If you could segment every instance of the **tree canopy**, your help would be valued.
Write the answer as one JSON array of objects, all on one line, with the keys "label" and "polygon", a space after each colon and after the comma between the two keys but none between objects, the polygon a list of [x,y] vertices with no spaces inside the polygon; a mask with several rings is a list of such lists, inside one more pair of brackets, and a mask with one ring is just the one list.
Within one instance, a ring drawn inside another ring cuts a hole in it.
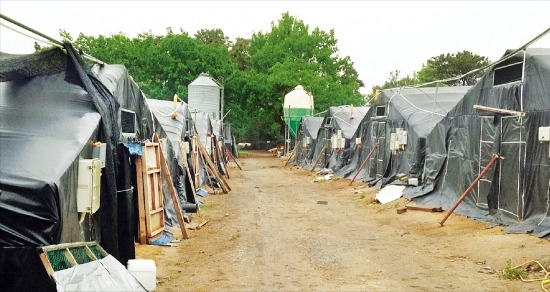
[{"label": "tree canopy", "polygon": [[376,90],[406,86],[419,85],[441,80],[452,79],[456,77],[461,77],[455,80],[443,81],[428,85],[431,86],[463,86],[474,85],[478,79],[482,76],[483,71],[479,71],[463,76],[473,70],[485,67],[489,64],[488,58],[474,54],[468,51],[464,51],[453,54],[443,54],[430,58],[426,62],[418,72],[414,72],[412,76],[400,77],[400,71],[397,70],[390,72],[390,78],[382,85],[376,85],[372,88],[372,92],[367,99],[373,96]]},{"label": "tree canopy", "polygon": [[365,99],[359,92],[359,88],[363,85],[349,57],[340,57],[333,30],[325,32],[317,28],[311,29],[302,21],[292,16],[288,13],[284,13],[279,21],[271,23],[271,31],[254,33],[250,38],[237,38],[233,44],[221,29],[201,29],[191,36],[185,31],[174,32],[171,28],[166,28],[166,35],[155,35],[150,32],[141,33],[136,37],[130,38],[122,32],[108,36],[86,36],[80,33],[75,40],[65,31],[60,31],[64,40],[73,42],[76,47],[105,62],[115,64],[124,64],[130,73],[148,98],[171,99],[175,93],[184,99],[187,95],[187,86],[203,72],[208,73],[224,85],[224,108],[231,111],[225,121],[233,124],[233,131],[240,139],[253,140],[263,139],[268,140],[283,139],[282,103],[285,95],[298,85],[302,85],[314,95],[316,111],[323,111],[329,106],[347,104],[362,105]]},{"label": "tree canopy", "polygon": [[[270,31],[253,33],[250,38],[238,38],[233,42],[219,29],[200,29],[192,36],[180,28],[178,33],[167,27],[165,35],[155,35],[151,32],[143,32],[131,38],[121,32],[107,36],[88,36],[81,34],[74,40],[66,31],[60,30],[63,40],[72,42],[76,47],[97,58],[111,64],[124,64],[129,72],[148,98],[171,99],[176,93],[185,100],[187,96],[187,86],[202,73],[208,73],[224,86],[224,108],[230,112],[224,122],[232,123],[233,131],[239,140],[273,140],[282,139],[284,126],[282,116],[283,97],[296,86],[301,85],[314,96],[315,111],[319,112],[336,105],[364,105],[365,97],[358,91],[365,84],[360,80],[350,56],[340,56],[334,30],[324,31],[318,28],[310,28],[307,24],[286,12],[276,22],[272,22]],[[453,54],[443,54],[429,59],[418,72],[402,78],[398,70],[391,72],[390,77],[383,85],[376,85],[372,90],[418,84],[460,75],[487,64],[489,59],[464,51]],[[479,75],[474,74],[442,85],[472,85]],[[36,50],[42,49],[36,44]]]}]

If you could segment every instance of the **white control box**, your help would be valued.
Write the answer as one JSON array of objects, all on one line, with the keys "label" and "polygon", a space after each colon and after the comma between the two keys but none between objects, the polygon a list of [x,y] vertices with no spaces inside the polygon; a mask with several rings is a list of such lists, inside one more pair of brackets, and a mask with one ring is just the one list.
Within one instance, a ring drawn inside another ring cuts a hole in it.
[{"label": "white control box", "polygon": [[539,141],[550,141],[550,127],[539,127]]},{"label": "white control box", "polygon": [[97,159],[80,159],[78,169],[78,177],[77,200],[77,212],[94,213],[99,209],[100,205],[101,168],[101,160],[96,158]]}]

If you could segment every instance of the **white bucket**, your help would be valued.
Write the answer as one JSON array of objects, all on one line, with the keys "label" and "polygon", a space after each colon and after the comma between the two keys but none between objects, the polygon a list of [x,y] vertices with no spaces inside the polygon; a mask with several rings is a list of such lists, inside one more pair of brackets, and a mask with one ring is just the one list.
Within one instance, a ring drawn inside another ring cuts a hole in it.
[{"label": "white bucket", "polygon": [[156,288],[156,266],[154,261],[150,259],[132,259],[128,260],[127,269],[138,281],[146,290],[150,291],[154,291]]}]

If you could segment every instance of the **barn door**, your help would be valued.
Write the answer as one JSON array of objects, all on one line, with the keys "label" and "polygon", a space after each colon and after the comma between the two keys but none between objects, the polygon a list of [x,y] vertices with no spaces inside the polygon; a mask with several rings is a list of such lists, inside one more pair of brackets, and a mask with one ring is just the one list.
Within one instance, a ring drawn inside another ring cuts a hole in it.
[{"label": "barn door", "polygon": [[385,144],[386,140],[386,121],[372,121],[371,124],[372,128],[371,131],[372,135],[371,139],[372,143],[371,146],[371,150],[378,142],[379,146],[375,151],[371,157],[369,162],[370,166],[369,176],[378,180],[382,178],[384,174],[385,168],[385,163],[384,165],[386,146]]},{"label": "barn door", "polygon": [[523,219],[523,174],[525,165],[526,133],[524,126],[525,118],[511,116],[501,117],[501,154],[505,159],[501,161],[500,166],[498,206],[499,209],[515,215],[519,220]]},{"label": "barn door", "polygon": [[[484,168],[492,158],[492,155],[497,148],[495,146],[495,136],[497,133],[498,120],[496,124],[493,116],[481,116],[480,143],[479,150],[480,148],[479,157],[478,172],[476,176],[484,170]],[[495,170],[493,166],[480,180],[477,186],[476,203],[479,205],[486,206],[488,205],[487,196],[491,188],[493,178]]]},{"label": "barn door", "polygon": [[491,159],[493,153],[498,151],[505,158],[499,162],[499,173],[498,177],[494,178],[495,167],[488,171],[478,184],[477,203],[481,205],[487,205],[487,198],[492,184],[497,184],[493,190],[497,190],[497,208],[513,215],[521,220],[523,217],[523,176],[525,156],[526,138],[526,132],[524,127],[525,119],[520,117],[512,116],[503,116],[499,117],[487,116],[481,117],[481,133],[479,167],[479,174]]}]

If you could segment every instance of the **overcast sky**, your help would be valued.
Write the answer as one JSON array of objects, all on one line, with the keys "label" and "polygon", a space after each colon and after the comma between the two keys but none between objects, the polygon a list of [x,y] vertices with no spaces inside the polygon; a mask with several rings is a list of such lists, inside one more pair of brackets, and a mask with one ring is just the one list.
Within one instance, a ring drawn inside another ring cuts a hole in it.
[{"label": "overcast sky", "polygon": [[[220,28],[232,40],[238,37],[250,38],[254,32],[269,32],[272,22],[277,22],[285,11],[301,20],[312,29],[318,27],[325,32],[334,29],[340,56],[349,56],[365,85],[361,92],[370,92],[372,86],[388,80],[390,70],[400,70],[403,76],[418,71],[429,58],[444,53],[454,53],[467,50],[495,61],[503,55],[506,49],[515,49],[550,27],[550,1],[314,1],[108,1],[12,1],[0,0],[0,13],[59,40],[59,29],[65,29],[75,38],[80,33],[91,36],[115,34],[121,32],[130,37],[149,31],[157,35],[164,35],[168,26],[175,31],[182,29],[192,35],[199,30]],[[0,25],[0,51],[11,53],[33,53],[33,40],[15,33]],[[531,46],[550,48],[550,34]]]}]

